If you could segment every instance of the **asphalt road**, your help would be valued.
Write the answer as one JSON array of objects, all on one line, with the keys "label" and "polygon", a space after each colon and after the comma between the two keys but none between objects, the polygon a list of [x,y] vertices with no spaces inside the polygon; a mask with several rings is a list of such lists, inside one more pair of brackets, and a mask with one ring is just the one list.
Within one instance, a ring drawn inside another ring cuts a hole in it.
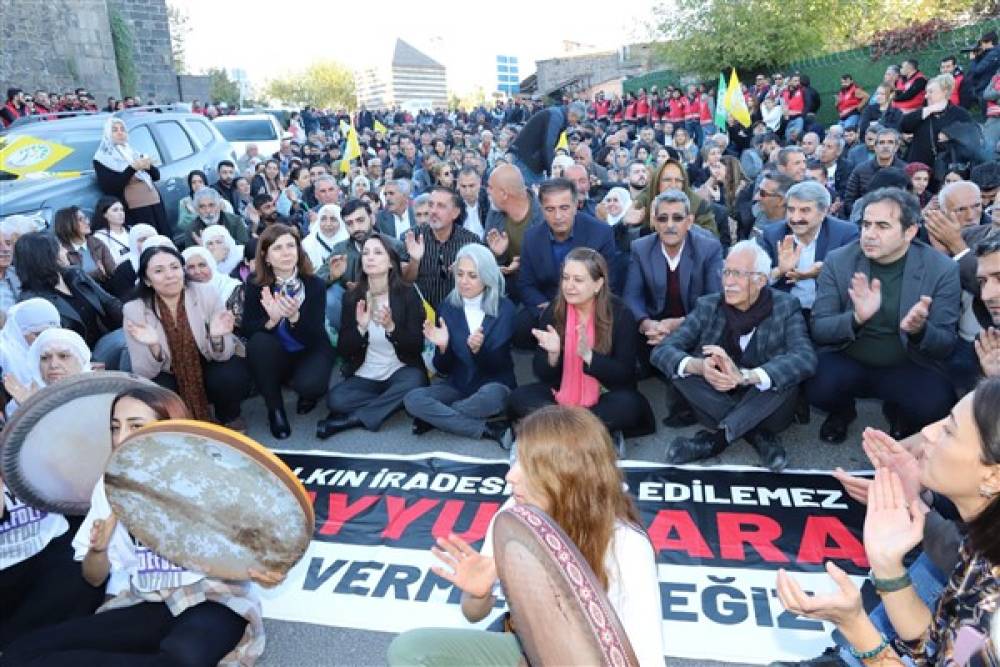
[{"label": "asphalt road", "polygon": [[[244,403],[244,413],[249,424],[249,435],[269,447],[291,450],[317,450],[357,454],[410,454],[439,451],[462,455],[495,458],[506,455],[497,445],[433,431],[419,438],[410,433],[411,420],[401,411],[375,433],[361,429],[342,433],[326,441],[317,440],[314,434],[317,420],[326,415],[325,407],[319,406],[311,414],[301,417],[294,415],[294,396],[287,394],[286,403],[293,430],[292,437],[284,441],[275,441],[270,434],[262,401],[256,397]],[[290,622],[266,620],[267,649],[261,664],[267,667],[311,667],[323,665],[364,666],[385,664],[386,649],[395,635]],[[815,411],[809,425],[794,425],[782,436],[791,468],[821,470],[831,470],[837,466],[850,470],[869,468],[868,462],[860,446],[860,432],[867,425],[884,426],[884,420],[875,404],[863,401],[858,407],[859,419],[853,424],[847,441],[840,445],[829,445],[818,440],[818,431],[823,415]],[[696,427],[680,430],[668,429],[660,424],[657,434],[628,441],[626,458],[662,463],[664,446],[674,435],[694,433]],[[731,464],[758,465],[758,455],[744,442],[739,442],[718,457],[705,461],[706,465]],[[648,379],[639,386],[652,404],[658,420],[665,415],[665,387],[660,379]],[[518,379],[523,382],[531,382],[530,355],[522,353],[516,355],[515,362]],[[724,664],[719,662],[670,659],[668,664],[696,667]]]}]

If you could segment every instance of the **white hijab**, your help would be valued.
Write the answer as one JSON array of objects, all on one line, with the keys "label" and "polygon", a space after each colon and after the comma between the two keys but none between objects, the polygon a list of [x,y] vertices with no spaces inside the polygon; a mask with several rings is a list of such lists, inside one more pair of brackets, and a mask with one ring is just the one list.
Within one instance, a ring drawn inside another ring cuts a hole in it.
[{"label": "white hijab", "polygon": [[32,366],[34,382],[40,387],[47,386],[42,377],[40,366],[41,356],[47,351],[51,349],[67,350],[76,356],[80,363],[82,372],[90,372],[91,351],[84,340],[75,331],[59,328],[53,328],[42,332],[35,340],[29,348],[29,359]]},{"label": "white hijab", "polygon": [[615,216],[608,212],[607,221],[609,225],[617,225],[628,212],[632,205],[632,198],[628,189],[621,187],[613,187],[608,193],[605,198],[605,202],[609,196],[616,195],[622,207],[622,211],[620,215]]},{"label": "white hijab", "polygon": [[[140,155],[127,143],[118,145],[114,142],[112,132],[115,124],[120,124],[124,127],[124,121],[120,118],[113,116],[108,118],[104,126],[102,139],[93,159],[113,171],[120,173],[125,171]],[[135,176],[146,184],[150,189],[154,189],[153,181],[147,171],[136,171]]]},{"label": "white hijab", "polygon": [[243,258],[243,246],[238,246],[226,227],[220,224],[214,224],[207,227],[201,232],[201,244],[207,248],[207,242],[217,237],[222,238],[225,242],[228,248],[228,253],[224,260],[217,262],[217,270],[228,276],[235,268]]},{"label": "white hijab", "polygon": [[156,236],[157,232],[153,226],[148,224],[141,223],[135,225],[129,229],[128,234],[129,252],[127,257],[132,266],[135,273],[138,274],[141,251],[139,247],[139,240],[145,238],[144,247],[150,238]]},{"label": "white hijab", "polygon": [[[316,220],[311,225],[310,232],[302,242],[303,249],[309,258],[314,270],[322,266],[332,253],[321,244],[320,240],[332,249],[334,245],[348,238],[346,227],[340,217],[340,207],[334,204],[327,204],[318,209]],[[321,233],[319,219],[325,214],[333,213],[340,221],[338,230],[331,238]]]},{"label": "white hijab", "polygon": [[193,246],[186,249],[182,252],[185,261],[189,260],[192,256],[197,255],[203,258],[213,273],[206,284],[210,285],[217,291],[223,304],[226,303],[233,292],[241,283],[227,274],[219,273],[216,261],[209,250],[201,246]]},{"label": "white hijab", "polygon": [[59,314],[53,303],[41,298],[32,298],[16,304],[8,310],[6,322],[0,332],[0,367],[4,373],[13,375],[23,386],[29,386],[35,376],[29,360],[29,345],[24,337],[29,334],[39,334],[48,329],[59,328],[61,323]]}]

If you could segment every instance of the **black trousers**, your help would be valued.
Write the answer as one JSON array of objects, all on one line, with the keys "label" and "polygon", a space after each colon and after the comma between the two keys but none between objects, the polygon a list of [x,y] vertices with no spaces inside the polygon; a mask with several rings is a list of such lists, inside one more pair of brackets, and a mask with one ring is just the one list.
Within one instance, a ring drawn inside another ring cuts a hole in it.
[{"label": "black trousers", "polygon": [[542,312],[538,307],[524,305],[518,310],[515,319],[515,323],[514,332],[512,338],[512,343],[517,349],[529,350],[533,351],[538,345],[537,341],[531,331],[533,328],[537,328],[539,319]]},{"label": "black trousers", "polygon": [[75,561],[71,542],[76,530],[72,526],[67,532],[53,540],[38,554],[6,569],[0,571],[0,652],[13,641],[43,627],[57,624],[70,619],[91,615],[104,599],[104,586],[91,587],[82,576],[81,564]]},{"label": "black trousers", "polygon": [[731,443],[753,430],[760,430],[776,435],[785,430],[792,422],[799,391],[798,385],[780,390],[771,389],[763,392],[753,387],[742,388],[729,392],[721,392],[715,389],[700,375],[672,379],[673,386],[690,404],[700,424],[710,429],[725,431],[727,442]]},{"label": "black trousers", "polygon": [[[222,362],[202,360],[202,370],[208,402],[214,406],[216,419],[223,424],[231,422],[241,415],[241,403],[249,394],[251,379],[249,368],[245,359],[234,356],[228,360]],[[176,376],[171,373],[163,372],[151,379],[157,384],[176,392],[178,388]]]},{"label": "black trousers", "polygon": [[[627,437],[636,437],[650,433],[655,429],[652,410],[646,398],[635,389],[615,389],[601,394],[598,403],[589,408],[605,425],[610,432],[623,431]],[[550,385],[542,383],[533,383],[519,387],[511,393],[508,404],[508,411],[512,419],[518,420],[545,406],[556,404]]]},{"label": "black trousers", "polygon": [[110,610],[43,629],[12,643],[0,658],[0,667],[75,667],[97,665],[104,667],[213,667],[239,643],[248,621],[223,605],[210,600],[191,607],[174,618],[165,603],[144,602],[133,606]]},{"label": "black trousers", "polygon": [[335,351],[326,341],[296,353],[290,353],[283,348],[277,336],[264,332],[258,332],[251,337],[247,345],[247,361],[255,383],[264,399],[268,410],[274,410],[283,407],[281,391],[283,383],[289,382],[294,391],[302,398],[317,400],[327,392],[335,359]]}]

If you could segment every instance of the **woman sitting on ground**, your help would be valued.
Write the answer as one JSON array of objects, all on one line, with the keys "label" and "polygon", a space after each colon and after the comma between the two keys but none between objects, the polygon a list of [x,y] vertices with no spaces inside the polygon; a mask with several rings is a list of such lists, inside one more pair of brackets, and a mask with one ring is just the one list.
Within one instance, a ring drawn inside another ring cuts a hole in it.
[{"label": "woman sitting on ground", "polygon": [[555,300],[542,314],[538,328],[532,331],[538,342],[532,367],[539,382],[517,388],[510,397],[509,410],[513,418],[520,419],[542,407],[553,403],[590,408],[612,433],[628,436],[646,435],[656,429],[648,400],[636,388],[636,323],[630,310],[616,297],[611,294],[608,285],[608,268],[603,257],[591,248],[579,247],[570,251],[563,264],[561,286]]},{"label": "woman sitting on ground", "polygon": [[[546,512],[574,543],[607,595],[641,666],[663,665],[662,611],[655,555],[632,498],[627,494],[607,431],[592,413],[578,408],[551,406],[533,413],[518,426],[516,459],[506,477],[514,496],[507,504],[531,504]],[[414,630],[399,635],[388,648],[389,665],[445,666],[450,665],[517,665],[526,663],[516,634],[452,628]],[[434,554],[449,568],[435,567],[434,572],[462,590],[461,608],[467,620],[479,623],[495,608],[498,580],[493,555],[492,522],[479,553],[457,535],[438,538]]]},{"label": "woman sitting on ground", "polygon": [[219,272],[214,257],[207,249],[200,246],[194,246],[183,251],[184,267],[187,278],[190,282],[208,284],[214,289],[224,308],[233,314],[235,319],[235,326],[239,328],[242,318],[245,284],[229,275]]},{"label": "woman sitting on ground", "polygon": [[97,282],[102,284],[109,280],[116,267],[115,259],[106,245],[92,235],[89,217],[76,205],[57,210],[54,215],[53,232],[65,251],[69,265],[81,268],[85,274]]},{"label": "woman sitting on ground", "polygon": [[143,250],[149,247],[158,246],[165,246],[174,247],[173,241],[167,237],[156,234],[156,230],[151,225],[143,224],[138,224],[129,229],[129,252],[124,261],[117,266],[113,275],[106,285],[106,289],[113,295],[121,300],[131,300],[138,282],[138,275],[139,259]]},{"label": "woman sitting on ground", "polygon": [[346,294],[343,301],[337,351],[344,361],[342,370],[345,379],[330,390],[327,401],[331,414],[317,425],[317,437],[323,439],[348,429],[362,427],[375,431],[396,411],[402,407],[404,398],[411,390],[427,384],[427,372],[422,358],[424,311],[423,303],[414,286],[402,281],[399,257],[390,238],[376,234],[364,241],[361,253],[361,275],[357,285]]},{"label": "woman sitting on ground", "polygon": [[472,438],[492,439],[502,444],[507,425],[506,421],[488,421],[492,417],[504,412],[510,392],[516,385],[511,347],[516,308],[504,295],[505,281],[492,252],[482,245],[470,244],[458,250],[453,267],[456,288],[438,307],[439,324],[424,321],[424,337],[436,347],[433,365],[446,379],[429,387],[414,389],[407,394],[404,401],[407,412],[414,417],[413,431],[418,435],[434,428]]},{"label": "woman sitting on ground", "polygon": [[237,341],[233,333],[236,318],[226,309],[214,286],[185,281],[184,258],[172,247],[152,247],[143,252],[140,263],[140,283],[136,298],[124,306],[126,338],[134,372],[172,390],[178,391],[194,419],[210,421],[209,403],[215,407],[215,420],[236,430],[246,430],[245,422],[240,418],[240,403],[249,393],[250,377],[245,360],[235,355]]},{"label": "woman sitting on ground", "polygon": [[206,248],[216,260],[217,270],[222,273],[228,275],[239,265],[243,258],[244,246],[238,245],[227,228],[221,225],[213,225],[204,229],[200,237],[200,245]]},{"label": "woman sitting on ground", "polygon": [[114,261],[116,266],[126,260],[130,251],[129,238],[129,231],[125,223],[125,209],[121,201],[115,197],[105,196],[98,200],[91,226],[93,237],[102,242],[108,249]]}]

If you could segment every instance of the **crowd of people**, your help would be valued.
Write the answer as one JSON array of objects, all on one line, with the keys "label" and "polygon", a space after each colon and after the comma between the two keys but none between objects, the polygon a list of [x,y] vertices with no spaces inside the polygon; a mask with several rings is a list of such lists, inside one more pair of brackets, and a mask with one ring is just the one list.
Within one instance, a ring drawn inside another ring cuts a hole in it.
[{"label": "crowd of people", "polygon": [[[48,231],[17,215],[0,221],[0,354],[9,416],[38,388],[95,368],[130,370],[177,394],[176,412],[246,431],[241,404],[262,399],[274,438],[291,436],[284,391],[291,388],[299,415],[327,404],[315,436],[325,440],[350,429],[378,430],[395,412],[408,412],[415,436],[437,429],[510,447],[514,428],[524,465],[510,471],[523,497],[551,510],[565,501],[559,487],[534,488],[555,452],[537,453],[548,434],[606,468],[602,447],[624,452],[624,439],[657,433],[666,463],[689,464],[715,457],[740,439],[752,445],[767,469],[780,473],[788,464],[781,433],[821,412],[820,440],[833,446],[848,438],[859,398],[877,400],[887,421],[884,431],[865,430],[865,448],[878,470],[874,481],[840,475],[851,494],[869,505],[864,538],[886,613],[869,622],[856,591],[839,569],[829,568],[841,593],[810,598],[784,573],[778,591],[788,609],[835,621],[844,649],[830,660],[859,664],[911,656],[921,665],[951,661],[960,627],[971,625],[988,639],[997,585],[995,515],[1000,473],[1000,49],[992,32],[981,37],[965,70],[950,56],[930,78],[911,59],[888,68],[871,95],[848,73],[835,100],[838,122],[824,127],[815,117],[822,101],[803,72],[760,74],[744,93],[752,121],[715,127],[712,91],[695,85],[544,106],[523,99],[468,111],[359,110],[354,116],[308,107],[294,114],[277,154],[263,155],[253,143],[237,161],[217,164],[218,181],[192,170],[176,216],[162,206],[156,166],[131,148],[124,121],[109,115],[93,164],[104,198],[57,211]],[[626,496],[602,522],[602,543],[584,554],[599,574],[611,540],[626,542],[643,575],[649,545],[634,545],[635,509]],[[921,538],[964,547],[919,565],[938,588],[919,603],[902,558]],[[654,662],[644,613],[658,613],[658,600],[613,598],[644,664]],[[469,562],[484,569],[454,580],[466,593],[462,609],[475,621],[492,606],[489,553]],[[239,620],[218,618],[217,652],[253,640],[254,616],[228,604]],[[389,656],[395,665],[449,657],[429,648],[438,635],[402,636]],[[45,651],[76,649],[87,631],[75,628],[47,647],[36,635],[12,654],[42,661]],[[2,116],[6,125],[44,100],[12,88]],[[668,416],[658,425],[641,382],[662,382],[668,390]],[[619,476],[562,467],[566,486],[599,478],[620,489]],[[530,353],[533,382],[518,385],[513,358]],[[470,555],[468,544],[444,540],[446,564]],[[79,90],[42,110],[93,103]],[[982,664],[997,664],[997,651],[988,640],[977,647]],[[84,569],[95,586],[107,576],[106,560]],[[504,644],[488,648],[514,665],[518,648]],[[350,154],[344,122],[356,132],[362,155]],[[89,549],[107,548],[109,535],[97,530]],[[580,435],[570,439],[552,420],[570,422]],[[573,507],[555,515],[587,522]],[[78,534],[77,557],[92,559]],[[691,437],[670,432],[696,423]]]}]

